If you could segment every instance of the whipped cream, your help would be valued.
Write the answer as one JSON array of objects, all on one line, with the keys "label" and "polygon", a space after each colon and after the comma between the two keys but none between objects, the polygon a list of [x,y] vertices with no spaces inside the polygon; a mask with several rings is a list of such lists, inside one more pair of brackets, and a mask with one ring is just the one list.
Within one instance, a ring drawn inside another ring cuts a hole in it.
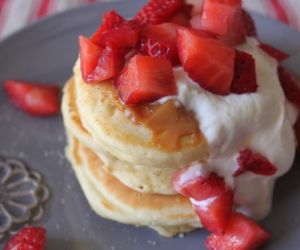
[{"label": "whipped cream", "polygon": [[[227,184],[235,190],[234,200],[238,210],[255,219],[261,219],[267,215],[271,208],[273,188],[275,180],[289,170],[294,160],[296,141],[293,129],[298,114],[294,106],[286,100],[277,75],[277,62],[259,48],[256,39],[248,38],[246,43],[236,48],[250,54],[255,58],[258,88],[256,93],[238,95],[232,94],[225,96],[216,95],[203,89],[196,83],[192,81],[182,67],[174,69],[178,90],[176,98],[186,109],[194,112],[201,130],[210,146],[211,152],[209,160],[204,164],[197,164],[203,169],[215,172],[224,178]],[[271,176],[263,176],[248,172],[238,177],[233,177],[233,173],[238,169],[237,159],[240,149],[249,148],[268,158],[277,168],[275,175]]]}]

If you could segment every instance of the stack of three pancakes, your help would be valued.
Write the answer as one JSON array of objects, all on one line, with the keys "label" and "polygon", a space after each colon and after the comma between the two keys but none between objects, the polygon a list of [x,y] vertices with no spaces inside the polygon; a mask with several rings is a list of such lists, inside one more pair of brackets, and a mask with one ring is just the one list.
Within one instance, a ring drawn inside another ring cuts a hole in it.
[{"label": "stack of three pancakes", "polygon": [[204,162],[209,157],[209,148],[192,113],[185,111],[176,101],[171,99],[159,102],[132,107],[124,105],[118,100],[111,81],[95,84],[87,84],[82,80],[79,61],[75,64],[73,77],[66,84],[63,97],[62,110],[66,132],[68,137],[67,156],[75,172],[83,191],[93,210],[100,216],[120,222],[140,226],[147,226],[157,231],[161,235],[169,237],[201,227],[199,220],[194,212],[188,199],[177,194],[172,185],[172,177],[179,168],[196,161]]}]

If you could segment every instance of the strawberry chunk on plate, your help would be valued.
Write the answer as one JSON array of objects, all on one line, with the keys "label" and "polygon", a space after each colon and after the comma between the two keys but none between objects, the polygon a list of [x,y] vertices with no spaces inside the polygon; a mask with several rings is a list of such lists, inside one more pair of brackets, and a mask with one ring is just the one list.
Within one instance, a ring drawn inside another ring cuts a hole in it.
[{"label": "strawberry chunk on plate", "polygon": [[219,234],[215,233],[211,234],[207,239],[205,243],[207,249],[212,250],[254,250],[264,245],[270,237],[270,233],[261,227],[252,220],[241,214],[233,211],[223,234]]},{"label": "strawberry chunk on plate", "polygon": [[143,31],[141,44],[140,47],[140,52],[144,54],[149,56],[169,59],[173,64],[177,64],[179,61],[177,53],[176,30],[176,25],[171,23],[165,23],[157,25],[150,25]]},{"label": "strawberry chunk on plate", "polygon": [[193,28],[204,30],[219,35],[223,35],[227,33],[230,25],[233,21],[234,16],[237,11],[241,9],[241,0],[204,0],[203,13],[197,16],[191,20],[191,24]]},{"label": "strawberry chunk on plate", "polygon": [[202,224],[208,231],[213,232],[219,234],[223,233],[224,230],[229,218],[230,214],[232,210],[233,202],[233,191],[228,189],[217,196],[209,198],[205,200],[199,201],[192,199],[192,205]]},{"label": "strawberry chunk on plate", "polygon": [[176,191],[177,192],[182,195],[193,199],[199,201],[205,200],[209,198],[215,197],[223,193],[228,189],[225,184],[223,178],[214,173],[210,174],[203,174],[200,169],[194,166],[190,166],[183,168],[176,172],[173,179],[173,185]]},{"label": "strawberry chunk on plate", "polygon": [[186,27],[190,26],[191,13],[193,8],[193,6],[189,4],[186,4],[186,5],[176,12],[175,13],[167,22],[169,22],[182,26]]},{"label": "strawberry chunk on plate", "polygon": [[279,66],[278,69],[278,74],[281,85],[285,95],[287,99],[295,105],[300,111],[300,80],[291,72],[284,67],[283,66]]},{"label": "strawberry chunk on plate", "polygon": [[229,47],[220,41],[200,35],[193,31],[185,28],[177,28],[177,41],[179,58],[184,69],[188,73],[189,77],[197,83],[203,88],[213,93],[221,95],[225,95],[229,94],[231,82],[232,82],[234,70],[235,50]]},{"label": "strawberry chunk on plate", "polygon": [[231,92],[237,94],[252,93],[257,91],[257,87],[256,66],[255,60],[252,55],[249,54],[245,52],[236,50],[234,73],[233,79],[231,85]]},{"label": "strawberry chunk on plate", "polygon": [[43,250],[45,249],[46,237],[46,231],[44,228],[38,227],[25,227],[19,231],[16,235],[12,237],[4,247],[4,250]]},{"label": "strawberry chunk on plate", "polygon": [[115,82],[115,87],[122,101],[126,104],[134,104],[154,101],[162,97],[177,94],[177,89],[172,66],[169,60],[162,58],[156,58],[148,56],[140,55],[136,55],[130,59],[128,63],[123,69],[118,77]]},{"label": "strawberry chunk on plate", "polygon": [[265,157],[258,153],[256,153],[251,150],[246,148],[240,152],[238,157],[237,160],[239,167],[239,168],[234,174],[235,177],[240,175],[248,171],[252,172],[259,175],[263,175],[270,176],[275,174],[277,170],[277,168]]},{"label": "strawberry chunk on plate", "polygon": [[273,47],[270,45],[263,43],[262,43],[258,46],[268,54],[279,62],[286,60],[289,56],[288,54],[278,49]]},{"label": "strawberry chunk on plate", "polygon": [[50,85],[44,85],[36,83],[31,83],[23,81],[10,80],[6,80],[3,85],[4,89],[11,100],[15,105],[24,111],[34,116],[47,116],[54,115],[58,113],[60,109],[60,89],[58,86]]},{"label": "strawberry chunk on plate", "polygon": [[157,24],[162,23],[166,21],[171,17],[179,10],[186,5],[184,0],[150,0],[136,15],[134,19],[135,20],[141,25]]},{"label": "strawberry chunk on plate", "polygon": [[121,69],[124,61],[121,51],[114,47],[107,47],[103,48],[96,45],[87,38],[80,36],[79,38],[80,50],[80,54],[81,70],[83,79],[88,83],[95,83],[110,79],[116,76]]}]

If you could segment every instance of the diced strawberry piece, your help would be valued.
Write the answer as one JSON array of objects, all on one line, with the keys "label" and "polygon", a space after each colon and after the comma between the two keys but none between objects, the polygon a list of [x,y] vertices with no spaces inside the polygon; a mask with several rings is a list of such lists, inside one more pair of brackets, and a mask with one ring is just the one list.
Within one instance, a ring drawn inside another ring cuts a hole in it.
[{"label": "diced strawberry piece", "polygon": [[148,26],[144,31],[142,37],[140,48],[141,53],[154,57],[165,58],[170,60],[174,64],[178,63],[179,61],[177,53],[176,30],[176,25],[171,23],[162,23],[164,24],[154,25]]},{"label": "diced strawberry piece", "polygon": [[[203,30],[205,30],[217,34],[222,35],[227,33],[229,27],[233,20],[235,14],[241,7],[241,0],[205,0],[203,8],[203,13],[201,14],[201,18],[197,18],[192,19],[191,24],[193,28],[197,28]],[[196,22],[197,19],[200,22]]]},{"label": "diced strawberry piece", "polygon": [[59,97],[60,89],[58,86],[50,85],[43,85],[36,83],[31,83],[23,81],[5,80],[3,85],[4,89],[10,98],[13,103],[18,107],[24,111],[34,116],[46,116],[53,115],[58,113],[60,109],[60,99]]},{"label": "diced strawberry piece", "polygon": [[282,51],[267,44],[263,43],[262,42],[259,46],[259,47],[272,57],[274,58],[279,62],[280,62],[287,59],[289,56],[288,54]]},{"label": "diced strawberry piece", "polygon": [[295,105],[296,105],[299,110],[300,110],[300,82],[296,77],[296,76],[292,74],[292,73],[282,66],[279,66],[278,69],[278,74],[281,85],[282,88],[287,99]]},{"label": "diced strawberry piece", "polygon": [[135,47],[135,46],[139,40],[139,33],[138,29],[128,23],[124,23],[119,26],[119,27],[104,31],[105,32],[97,32],[91,37],[91,41],[101,47],[110,46],[112,46],[118,48],[130,48]]},{"label": "diced strawberry piece", "polygon": [[94,70],[92,74],[89,76],[91,76],[90,80],[93,82],[98,82],[107,80],[112,78],[118,75],[118,74],[121,70],[124,63],[123,55],[116,49],[112,47],[106,47],[102,52],[98,60],[97,65]]},{"label": "diced strawberry piece", "polygon": [[210,174],[203,173],[203,172],[197,165],[195,166],[192,165],[181,169],[176,172],[173,179],[173,186],[176,192],[184,196],[189,197],[198,201],[206,200],[206,199],[218,196],[228,190],[225,183],[223,178],[214,173]]},{"label": "diced strawberry piece", "polygon": [[253,250],[257,249],[262,246],[268,241],[270,237],[270,233],[261,227],[252,220],[243,215],[236,212],[232,212],[232,214],[226,226],[224,234],[220,234],[214,233],[209,236],[206,241],[205,244],[208,250]]},{"label": "diced strawberry piece", "polygon": [[83,79],[87,82],[89,82],[94,79],[90,79],[93,72],[97,65],[98,61],[99,58],[103,50],[104,49],[96,45],[87,38],[82,36],[79,36],[80,57],[81,65],[81,70],[83,77]]},{"label": "diced strawberry piece", "polygon": [[216,94],[225,95],[229,93],[231,83],[233,78],[234,68],[235,50],[227,46],[223,43],[217,40],[198,35],[197,33],[185,28],[177,28],[177,38],[178,52],[180,60],[184,69],[188,74],[190,78],[196,82],[203,88]]},{"label": "diced strawberry piece", "polygon": [[96,33],[101,33],[115,28],[118,27],[125,21],[123,17],[119,15],[116,11],[109,11],[104,14],[102,20],[102,25],[101,25]]},{"label": "diced strawberry piece", "polygon": [[168,21],[169,22],[182,26],[186,27],[190,26],[191,13],[193,8],[193,6],[189,4],[186,4],[186,5],[174,14]]},{"label": "diced strawberry piece", "polygon": [[233,194],[232,190],[228,190],[217,196],[213,197],[206,200],[200,201],[192,200],[192,204],[195,211],[199,217],[202,224],[205,228],[211,232],[218,233],[216,234],[221,234],[224,230],[229,218],[232,209],[233,203]]},{"label": "diced strawberry piece", "polygon": [[241,9],[236,12],[233,19],[228,29],[227,33],[218,37],[221,41],[225,42],[227,45],[231,46],[235,46],[239,44],[245,43],[247,35],[248,36],[256,36],[256,30],[254,22],[252,18],[245,10]]},{"label": "diced strawberry piece", "polygon": [[246,35],[250,37],[256,37],[257,35],[257,33],[255,23],[252,17],[251,16],[246,10],[242,9],[242,14],[243,22],[245,27]]},{"label": "diced strawberry piece", "polygon": [[231,92],[237,94],[252,93],[257,91],[257,80],[256,73],[255,60],[252,55],[249,54],[245,52],[240,51],[236,51],[235,63],[233,80],[231,86]]},{"label": "diced strawberry piece", "polygon": [[237,160],[239,167],[239,168],[234,174],[235,177],[240,175],[248,171],[252,172],[259,175],[264,175],[269,176],[274,175],[277,170],[277,168],[265,157],[258,153],[256,153],[249,149],[245,149],[241,151],[240,150]]},{"label": "diced strawberry piece", "polygon": [[147,102],[154,101],[162,97],[177,94],[177,89],[172,66],[169,60],[162,58],[156,58],[148,56],[137,55],[132,58],[124,68],[115,82],[115,86],[118,93],[122,101],[126,104],[134,104]]},{"label": "diced strawberry piece", "polygon": [[114,77],[118,74],[122,67],[124,61],[122,53],[114,47],[109,47],[103,48],[98,46],[93,43],[87,38],[80,36],[79,38],[80,50],[80,54],[81,70],[83,79],[88,83],[94,83],[103,81]]},{"label": "diced strawberry piece", "polygon": [[180,9],[184,6],[185,6],[185,1],[183,0],[150,0],[149,3],[144,6],[137,14],[134,19],[137,20],[140,25],[158,24],[162,23],[166,21],[171,17]]},{"label": "diced strawberry piece", "polygon": [[46,231],[44,228],[34,227],[26,227],[21,230],[14,236],[12,237],[4,247],[4,250],[43,250],[45,249],[46,237]]}]

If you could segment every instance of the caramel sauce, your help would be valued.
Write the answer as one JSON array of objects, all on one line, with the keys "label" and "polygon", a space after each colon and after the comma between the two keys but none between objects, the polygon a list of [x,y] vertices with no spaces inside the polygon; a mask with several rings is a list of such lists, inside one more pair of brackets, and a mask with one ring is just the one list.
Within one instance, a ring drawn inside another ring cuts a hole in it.
[{"label": "caramel sauce", "polygon": [[155,104],[146,104],[134,106],[129,108],[131,114],[134,122],[142,124],[148,128],[149,128],[152,133],[153,144],[157,145],[158,147],[167,151],[175,151],[179,149],[183,146],[191,146],[196,144],[200,142],[203,137],[202,136],[199,129],[198,124],[192,112],[187,111],[184,107],[174,100],[169,100],[162,104],[157,103]]},{"label": "caramel sauce", "polygon": [[121,103],[115,91],[114,90],[113,98],[117,107],[122,111],[129,113],[129,118],[136,124],[142,124],[151,131],[152,137],[152,143],[159,148],[165,151],[173,152],[179,150],[183,147],[191,147],[203,141],[203,136],[199,129],[198,123],[194,116],[193,112],[187,110],[175,100],[170,99],[164,103],[153,103],[134,105],[125,105]]}]

